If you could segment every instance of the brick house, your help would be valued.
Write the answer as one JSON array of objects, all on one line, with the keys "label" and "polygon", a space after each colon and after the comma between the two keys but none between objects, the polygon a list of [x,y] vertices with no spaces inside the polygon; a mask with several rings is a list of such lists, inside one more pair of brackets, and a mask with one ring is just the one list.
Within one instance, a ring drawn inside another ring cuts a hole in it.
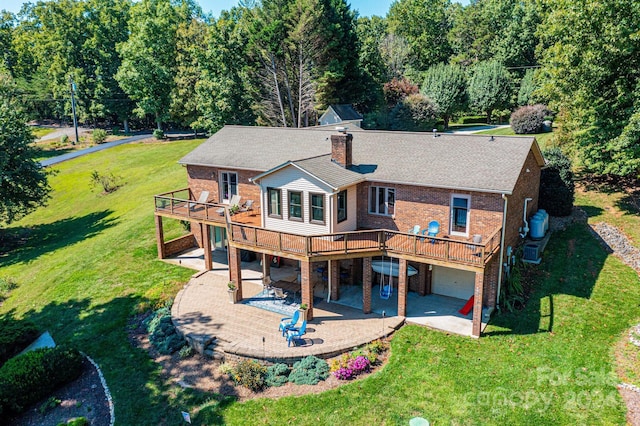
[{"label": "brick house", "polygon": [[[300,129],[226,126],[179,161],[187,170],[188,188],[156,196],[156,225],[159,257],[164,258],[196,243],[202,247],[226,247],[228,251],[230,280],[237,283],[242,294],[240,258],[242,249],[263,256],[263,276],[268,279],[272,256],[298,263],[302,302],[309,306],[308,318],[313,318],[313,295],[319,284],[327,285],[331,300],[340,299],[342,272],[347,269],[349,284],[356,283],[361,294],[363,313],[371,313],[376,284],[386,274],[376,274],[375,263],[397,268],[395,284],[398,298],[397,314],[406,317],[408,292],[422,295],[437,294],[465,301],[473,296],[472,336],[480,336],[483,319],[496,305],[502,278],[501,265],[506,248],[518,246],[524,221],[537,210],[540,173],[544,160],[535,138],[356,130],[351,133],[323,128]],[[162,217],[191,220],[193,234],[168,242],[164,242]],[[228,203],[233,195],[240,195],[242,202],[253,200],[252,211],[230,216]],[[438,234],[426,238],[427,225],[435,220],[439,225]],[[211,250],[205,250],[205,266],[211,270]],[[326,270],[325,284],[318,278],[317,269]],[[204,190],[208,199],[199,201]]]}]

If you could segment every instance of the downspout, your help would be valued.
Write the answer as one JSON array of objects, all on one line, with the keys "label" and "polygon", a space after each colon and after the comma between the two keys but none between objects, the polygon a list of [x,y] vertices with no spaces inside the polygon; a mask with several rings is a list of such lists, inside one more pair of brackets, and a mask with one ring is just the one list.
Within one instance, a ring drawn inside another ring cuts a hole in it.
[{"label": "downspout", "polygon": [[527,219],[527,206],[528,202],[534,200],[531,198],[525,198],[524,202],[524,206],[523,217],[524,227],[522,228],[522,232],[519,234],[521,238],[525,238],[529,230]]},{"label": "downspout", "polygon": [[508,206],[508,199],[503,192],[502,197],[504,201],[503,216],[503,221],[502,226],[499,262],[499,267],[498,280],[496,300],[496,306],[499,310],[499,304],[501,288],[502,278],[503,272],[504,250],[505,237],[506,229],[506,222]]}]

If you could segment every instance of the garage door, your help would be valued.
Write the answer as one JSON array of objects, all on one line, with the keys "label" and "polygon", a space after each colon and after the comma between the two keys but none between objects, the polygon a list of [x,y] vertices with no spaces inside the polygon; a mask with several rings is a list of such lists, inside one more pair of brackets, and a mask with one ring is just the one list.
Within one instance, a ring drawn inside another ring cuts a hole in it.
[{"label": "garage door", "polygon": [[436,266],[433,267],[432,284],[432,292],[438,294],[466,300],[474,294],[474,288],[475,274],[472,272]]}]

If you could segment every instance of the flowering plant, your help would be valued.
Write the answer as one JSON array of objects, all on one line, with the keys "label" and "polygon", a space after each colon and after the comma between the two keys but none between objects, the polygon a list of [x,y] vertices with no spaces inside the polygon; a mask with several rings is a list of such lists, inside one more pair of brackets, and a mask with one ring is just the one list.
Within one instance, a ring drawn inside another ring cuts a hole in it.
[{"label": "flowering plant", "polygon": [[352,369],[343,367],[342,367],[332,373],[337,379],[342,380],[348,380],[354,377],[354,373]]},{"label": "flowering plant", "polygon": [[368,358],[364,356],[360,355],[353,359],[348,362],[348,366],[356,375],[364,371],[368,371],[370,366],[370,362]]}]

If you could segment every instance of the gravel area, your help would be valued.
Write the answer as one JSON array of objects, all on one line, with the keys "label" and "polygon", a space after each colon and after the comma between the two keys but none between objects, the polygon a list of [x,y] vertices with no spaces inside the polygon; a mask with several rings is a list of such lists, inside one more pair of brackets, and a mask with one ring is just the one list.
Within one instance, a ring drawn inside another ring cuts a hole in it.
[{"label": "gravel area", "polygon": [[628,238],[616,227],[604,222],[593,224],[591,227],[606,244],[612,253],[621,258],[624,262],[635,270],[640,273],[640,249],[631,244]]}]

